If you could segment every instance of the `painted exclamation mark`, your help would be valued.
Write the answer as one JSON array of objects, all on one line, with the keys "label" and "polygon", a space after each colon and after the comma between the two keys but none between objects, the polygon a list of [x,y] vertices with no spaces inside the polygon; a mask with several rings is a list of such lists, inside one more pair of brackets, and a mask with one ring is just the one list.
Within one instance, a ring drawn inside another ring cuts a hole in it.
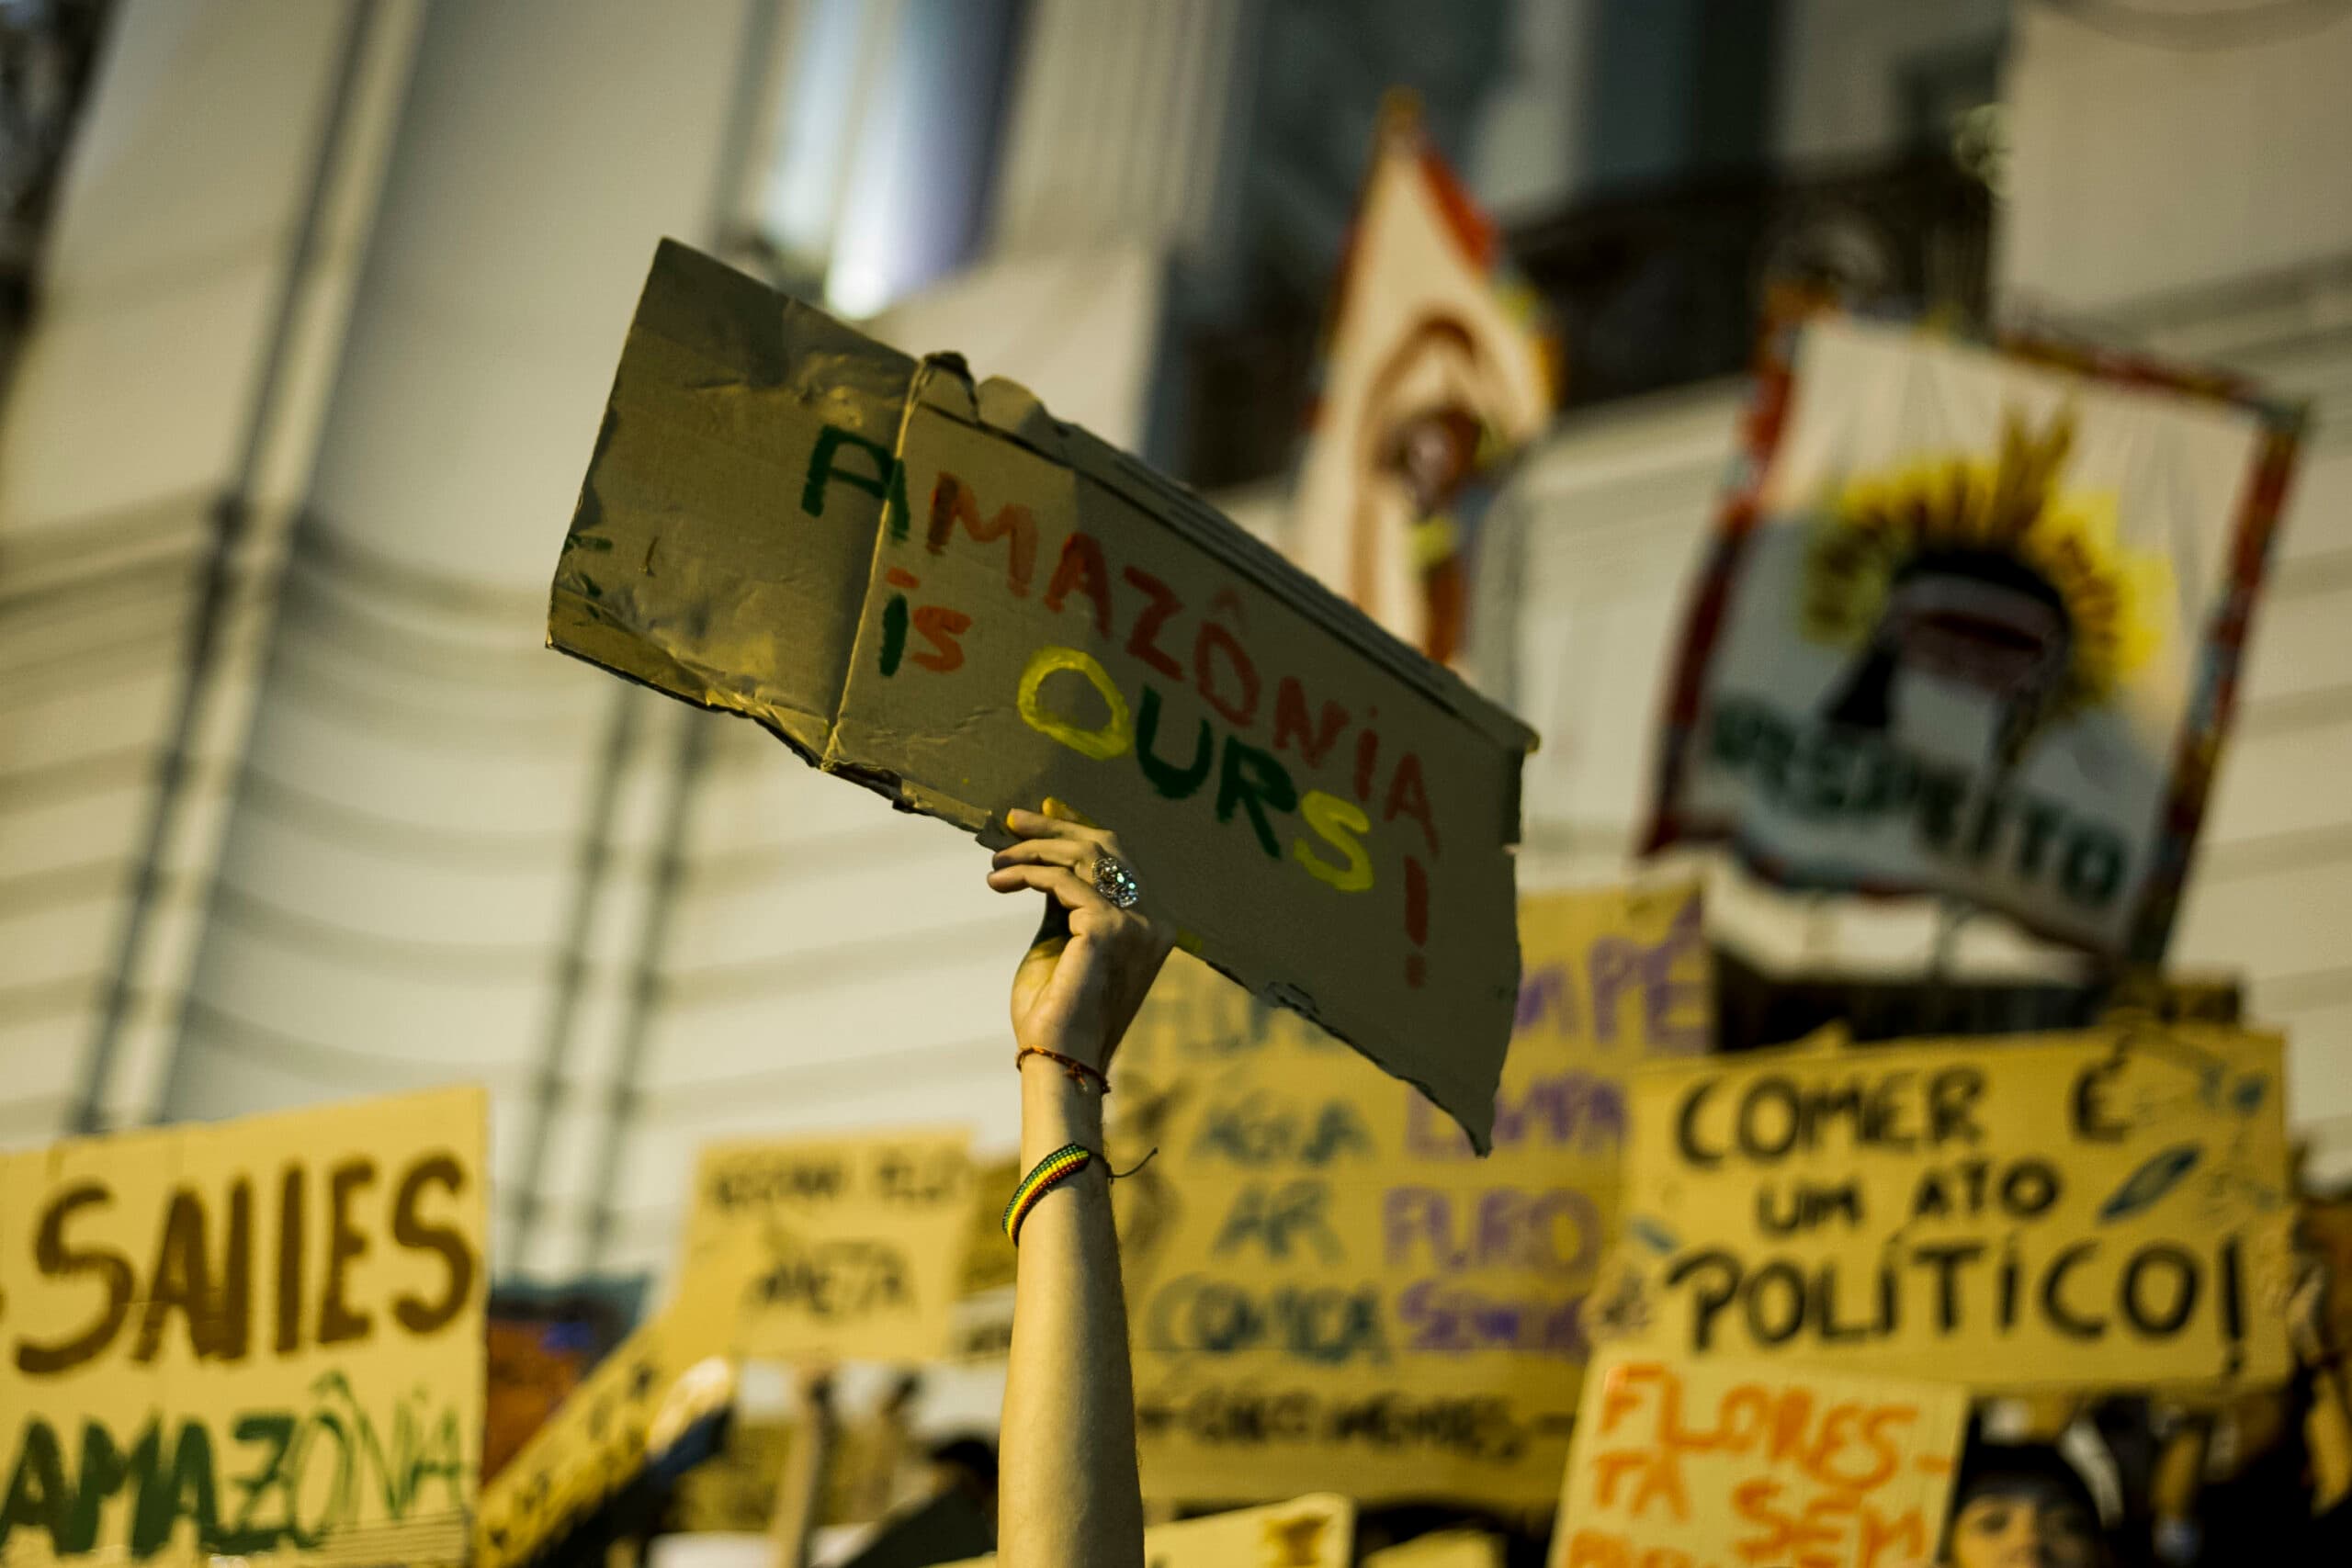
[{"label": "painted exclamation mark", "polygon": [[2244,1305],[2239,1239],[2234,1235],[2225,1237],[2220,1247],[2220,1282],[2219,1300],[2225,1347],[2224,1376],[2234,1378],[2244,1368]]},{"label": "painted exclamation mark", "polygon": [[[1404,863],[1406,876],[1405,897],[1405,923],[1408,936],[1417,948],[1426,944],[1428,931],[1428,886],[1425,868],[1417,858],[1407,856]],[[1404,974],[1408,987],[1419,987],[1425,980],[1425,960],[1422,953],[1417,951],[1408,953]]]}]

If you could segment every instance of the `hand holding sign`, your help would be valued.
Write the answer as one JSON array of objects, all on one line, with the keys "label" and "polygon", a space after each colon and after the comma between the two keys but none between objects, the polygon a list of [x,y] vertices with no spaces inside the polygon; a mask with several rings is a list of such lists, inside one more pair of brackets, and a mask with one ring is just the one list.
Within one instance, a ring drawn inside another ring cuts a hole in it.
[{"label": "hand holding sign", "polygon": [[[1000,894],[1034,890],[1046,895],[1039,932],[1015,974],[1012,1001],[1013,1031],[1022,1048],[1069,1057],[1101,1074],[1151,987],[1172,945],[1172,932],[1144,911],[1138,881],[1115,834],[1082,822],[1063,804],[1048,797],[1043,814],[1015,810],[1007,818],[1017,841],[996,853],[987,882]],[[1113,901],[1123,891],[1126,903]]]}]

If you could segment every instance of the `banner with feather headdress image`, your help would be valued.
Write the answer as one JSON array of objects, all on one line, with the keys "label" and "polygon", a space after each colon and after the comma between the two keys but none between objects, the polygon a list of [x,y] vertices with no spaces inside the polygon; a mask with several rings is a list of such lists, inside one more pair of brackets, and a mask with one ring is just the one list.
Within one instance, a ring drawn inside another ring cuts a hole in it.
[{"label": "banner with feather headdress image", "polygon": [[1768,334],[1739,462],[1693,595],[1667,705],[1649,847],[1720,840],[1757,874],[1790,887],[1878,895],[1934,894],[2007,914],[2042,936],[2135,963],[2162,958],[2235,696],[2239,664],[2295,452],[2301,416],[2230,380],[2048,344],[1988,345],[1897,323],[1813,310],[1785,314]]}]

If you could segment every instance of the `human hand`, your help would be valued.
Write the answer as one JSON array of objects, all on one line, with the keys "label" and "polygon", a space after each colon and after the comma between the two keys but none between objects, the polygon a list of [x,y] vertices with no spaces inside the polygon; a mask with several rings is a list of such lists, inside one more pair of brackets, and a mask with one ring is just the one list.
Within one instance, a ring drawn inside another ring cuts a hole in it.
[{"label": "human hand", "polygon": [[1017,969],[1012,990],[1012,1021],[1018,1044],[1056,1053],[1103,1072],[1173,944],[1173,930],[1150,918],[1142,903],[1121,909],[1095,887],[1095,873],[1102,858],[1112,857],[1134,869],[1113,832],[1086,824],[1069,807],[1049,797],[1042,813],[1011,811],[1006,824],[1018,841],[996,852],[987,883],[999,893],[1043,892],[1047,903],[1038,933]]}]

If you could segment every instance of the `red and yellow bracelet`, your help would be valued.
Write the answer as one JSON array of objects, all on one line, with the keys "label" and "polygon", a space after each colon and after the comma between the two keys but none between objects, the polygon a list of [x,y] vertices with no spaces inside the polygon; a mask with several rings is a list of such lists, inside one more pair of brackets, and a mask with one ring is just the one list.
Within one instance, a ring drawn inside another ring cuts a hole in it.
[{"label": "red and yellow bracelet", "polygon": [[1092,1151],[1073,1142],[1042,1158],[1017,1185],[1003,1213],[1002,1226],[1009,1239],[1018,1246],[1020,1231],[1031,1208],[1052,1188],[1075,1175],[1096,1157]]},{"label": "red and yellow bracelet", "polygon": [[1090,1082],[1098,1087],[1100,1093],[1107,1096],[1112,1090],[1107,1077],[1102,1070],[1074,1058],[1040,1046],[1022,1045],[1016,1052],[1016,1067],[1028,1056],[1035,1055],[1046,1059],[1059,1066],[1071,1081],[1082,1086]]}]

